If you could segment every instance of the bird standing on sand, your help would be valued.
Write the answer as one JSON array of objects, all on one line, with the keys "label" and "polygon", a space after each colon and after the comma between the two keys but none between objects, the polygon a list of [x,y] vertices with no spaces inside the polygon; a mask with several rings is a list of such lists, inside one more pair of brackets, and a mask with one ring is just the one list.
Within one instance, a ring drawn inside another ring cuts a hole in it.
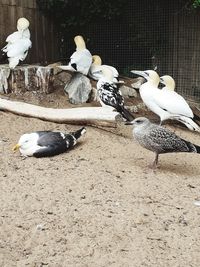
[{"label": "bird standing on sand", "polygon": [[120,91],[117,87],[113,82],[113,74],[111,70],[103,66],[101,66],[101,68],[97,72],[103,76],[98,80],[97,85],[97,90],[101,105],[104,106],[109,106],[114,108],[128,121],[132,121],[134,118],[132,114],[124,107],[124,99]]},{"label": "bird standing on sand", "polygon": [[57,132],[47,131],[39,131],[22,135],[19,140],[18,144],[17,144],[12,148],[15,152],[18,148],[20,151],[22,156],[28,157],[26,156],[43,157],[47,157],[57,155],[61,153],[63,153],[70,149],[76,144],[78,139],[87,131],[84,127],[74,132],[68,133]]},{"label": "bird standing on sand", "polygon": [[95,55],[93,55],[92,58],[92,63],[90,67],[88,75],[95,80],[99,80],[102,76],[102,74],[98,73],[98,71],[101,67],[102,66],[103,66],[111,70],[113,74],[113,82],[116,83],[124,83],[123,81],[119,81],[119,74],[117,70],[117,69],[112,66],[108,65],[102,65],[102,61],[100,57],[101,56]]},{"label": "bird standing on sand", "polygon": [[17,31],[9,35],[6,40],[7,44],[6,46],[1,49],[8,59],[10,68],[13,69],[19,64],[19,61],[24,61],[28,53],[29,48],[31,47],[32,43],[30,39],[30,32],[28,28],[30,23],[29,22],[26,18],[19,18],[17,22]]},{"label": "bird standing on sand", "polygon": [[200,146],[195,145],[190,142],[183,139],[177,136],[176,134],[161,126],[151,123],[147,118],[143,117],[138,117],[140,118],[137,118],[131,122],[127,122],[126,124],[130,124],[133,125],[133,134],[135,138],[139,143],[140,145],[149,150],[154,152],[156,155],[155,159],[152,166],[154,168],[158,167],[157,166],[159,154],[178,152],[200,153]]},{"label": "bird standing on sand", "polygon": [[68,65],[66,66],[59,66],[60,68],[64,70],[68,70],[74,72],[79,72],[85,75],[87,75],[90,67],[92,63],[92,56],[88,49],[86,49],[85,41],[84,40],[82,36],[76,36],[74,39],[74,41],[76,45],[76,50],[72,55],[70,58],[70,61]]},{"label": "bird standing on sand", "polygon": [[193,116],[193,113],[189,106],[182,96],[171,90],[167,90],[163,89],[161,91],[158,87],[160,80],[159,75],[155,71],[151,70],[145,71],[130,71],[133,73],[143,77],[148,81],[141,85],[139,91],[140,91],[140,95],[143,101],[148,108],[153,112],[157,114],[160,118],[160,124],[167,119],[176,120],[182,123],[191,130],[194,130],[200,132],[200,127],[192,120]]}]

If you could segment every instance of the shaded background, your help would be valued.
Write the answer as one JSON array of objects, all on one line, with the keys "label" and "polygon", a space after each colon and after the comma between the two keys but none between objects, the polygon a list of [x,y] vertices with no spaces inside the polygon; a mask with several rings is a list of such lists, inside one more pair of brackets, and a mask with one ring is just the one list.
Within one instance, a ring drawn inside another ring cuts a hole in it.
[{"label": "shaded background", "polygon": [[30,20],[31,39],[33,44],[26,62],[33,63],[47,64],[64,59],[68,61],[75,48],[73,40],[74,36],[78,34],[83,35],[88,48],[92,54],[97,54],[101,56],[103,63],[112,65],[116,67],[122,75],[130,76],[130,69],[137,69],[141,70],[157,68],[159,75],[169,74],[175,78],[178,92],[185,96],[191,101],[200,102],[200,18],[199,8],[195,8],[193,1],[187,1],[179,0],[172,2],[161,0],[145,0],[135,1],[109,0],[111,1],[95,0],[91,1],[87,0],[74,1],[68,0],[0,0],[0,36],[1,48],[5,44],[5,40],[8,35],[16,29],[16,22],[19,17],[24,16]]}]

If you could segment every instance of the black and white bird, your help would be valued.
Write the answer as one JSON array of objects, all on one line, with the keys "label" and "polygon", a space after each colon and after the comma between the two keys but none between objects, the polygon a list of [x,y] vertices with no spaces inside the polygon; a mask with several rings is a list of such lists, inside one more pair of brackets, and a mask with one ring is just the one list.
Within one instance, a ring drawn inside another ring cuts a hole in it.
[{"label": "black and white bird", "polygon": [[70,61],[67,66],[59,66],[60,68],[64,70],[68,70],[74,72],[79,72],[85,75],[87,75],[90,67],[92,63],[92,56],[90,52],[86,47],[85,42],[82,36],[78,35],[79,36],[75,36],[74,41],[76,45],[76,51],[71,55],[70,60]]},{"label": "black and white bird", "polygon": [[102,76],[102,74],[97,71],[101,69],[101,66],[103,66],[111,70],[113,74],[113,82],[116,83],[124,83],[124,81],[119,81],[119,73],[115,67],[108,65],[102,64],[102,60],[101,60],[100,56],[96,55],[93,55],[92,58],[92,63],[89,70],[88,75],[93,79],[98,81]]},{"label": "black and white bird", "polygon": [[38,157],[48,157],[57,155],[61,153],[63,153],[70,149],[76,145],[77,141],[86,131],[84,127],[74,132],[68,133],[59,132],[45,131],[40,131],[24,134],[21,136],[18,142],[13,148],[14,152],[18,149],[19,149],[22,156],[26,157],[31,156]]},{"label": "black and white bird", "polygon": [[184,124],[188,129],[200,132],[200,128],[192,119],[194,115],[192,111],[187,103],[184,98],[172,90],[164,89],[160,90],[158,87],[160,81],[160,77],[155,71],[151,70],[145,71],[131,71],[132,73],[137,74],[145,78],[146,82],[141,85],[139,90],[141,98],[145,104],[149,109],[160,117],[160,125],[164,121],[169,119],[178,121]]},{"label": "black and white bird", "polygon": [[177,136],[176,134],[165,128],[161,126],[151,123],[148,118],[142,117],[138,117],[140,118],[137,118],[131,122],[127,122],[126,124],[130,124],[133,125],[133,135],[140,145],[149,150],[154,152],[156,156],[152,166],[154,168],[158,167],[157,166],[159,154],[178,152],[200,153],[200,146],[198,146]]},{"label": "black and white bird", "polygon": [[103,66],[101,66],[101,68],[97,71],[103,76],[98,80],[97,85],[97,90],[101,105],[104,106],[111,107],[117,110],[122,116],[124,118],[128,121],[132,121],[134,118],[132,114],[124,107],[124,99],[118,87],[113,82],[113,74],[111,70]]},{"label": "black and white bird", "polygon": [[19,18],[17,22],[17,31],[9,35],[6,40],[7,44],[6,46],[2,48],[3,54],[8,58],[9,64],[10,69],[14,69],[19,63],[21,61],[25,60],[25,59],[32,44],[31,40],[30,39],[30,32],[28,28],[30,23],[29,22],[26,18]]}]

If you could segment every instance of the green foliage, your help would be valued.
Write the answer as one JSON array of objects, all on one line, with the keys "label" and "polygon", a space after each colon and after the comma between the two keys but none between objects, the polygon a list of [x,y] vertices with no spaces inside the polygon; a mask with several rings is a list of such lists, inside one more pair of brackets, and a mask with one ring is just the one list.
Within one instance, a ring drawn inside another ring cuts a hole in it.
[{"label": "green foliage", "polygon": [[200,7],[200,0],[194,0],[193,5],[192,4],[193,8],[197,9],[196,8]]},{"label": "green foliage", "polygon": [[61,27],[66,29],[69,27],[81,27],[86,25],[94,20],[97,21],[102,19],[106,20],[117,19],[120,15],[122,13],[124,0],[108,0],[110,1],[102,0],[78,0],[80,1],[74,0],[37,0],[37,4],[40,10],[45,14],[49,16],[57,22]]}]

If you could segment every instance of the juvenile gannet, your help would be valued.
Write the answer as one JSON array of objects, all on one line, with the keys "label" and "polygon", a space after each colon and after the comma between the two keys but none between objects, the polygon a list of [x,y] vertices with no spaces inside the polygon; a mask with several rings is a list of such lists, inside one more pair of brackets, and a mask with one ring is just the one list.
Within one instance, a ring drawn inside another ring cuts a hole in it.
[{"label": "juvenile gannet", "polygon": [[13,69],[19,64],[19,61],[23,61],[26,57],[28,53],[29,48],[31,47],[32,43],[30,39],[30,32],[28,28],[29,26],[29,21],[25,18],[19,18],[17,22],[17,31],[9,35],[6,40],[7,44],[4,48],[2,48],[3,53],[7,56],[9,62],[9,66],[12,70]]},{"label": "juvenile gannet", "polygon": [[200,155],[200,146],[198,146],[177,136],[176,134],[161,126],[151,123],[147,118],[143,117],[138,117],[140,118],[137,118],[131,122],[127,122],[126,124],[132,124],[133,126],[133,134],[135,138],[139,143],[140,145],[149,150],[154,152],[156,156],[152,166],[154,168],[158,167],[157,166],[159,154],[169,153],[176,152],[188,152],[199,153]]},{"label": "juvenile gannet", "polygon": [[139,75],[145,78],[147,81],[141,85],[139,91],[140,91],[140,95],[143,101],[148,108],[155,113],[160,117],[160,124],[167,119],[176,120],[182,123],[187,126],[190,130],[194,130],[199,132],[200,130],[199,126],[192,120],[193,116],[193,113],[189,106],[182,96],[171,90],[167,90],[163,89],[161,91],[158,87],[160,80],[159,75],[155,71],[151,70],[145,71],[131,71],[131,72]]},{"label": "juvenile gannet", "polygon": [[21,136],[18,142],[13,148],[14,151],[18,149],[20,150],[21,155],[26,157],[30,156],[39,157],[47,157],[57,155],[61,153],[63,153],[70,149],[77,143],[77,139],[78,139],[87,131],[84,127],[74,132],[68,133],[59,132],[45,131],[40,131],[24,134]]},{"label": "juvenile gannet", "polygon": [[120,91],[117,87],[113,82],[113,75],[112,71],[104,66],[101,66],[101,68],[98,72],[103,76],[98,80],[97,85],[97,90],[100,100],[100,102],[102,106],[109,106],[114,108],[127,120],[131,122],[134,118],[130,112],[124,107],[124,99]]},{"label": "juvenile gannet", "polygon": [[92,58],[92,63],[90,67],[88,75],[95,80],[99,80],[102,76],[102,74],[97,71],[100,70],[100,66],[104,66],[105,67],[111,70],[113,74],[113,82],[116,83],[124,83],[124,81],[119,81],[119,74],[117,70],[117,69],[112,66],[103,64],[104,65],[102,65],[102,61],[99,55],[93,55]]},{"label": "juvenile gannet", "polygon": [[85,75],[87,75],[90,67],[92,63],[92,56],[88,49],[86,49],[85,41],[84,40],[82,36],[76,36],[74,39],[74,41],[76,45],[76,50],[72,55],[70,58],[70,61],[68,65],[66,66],[59,66],[60,68],[64,70],[68,70],[74,72],[79,72]]}]

